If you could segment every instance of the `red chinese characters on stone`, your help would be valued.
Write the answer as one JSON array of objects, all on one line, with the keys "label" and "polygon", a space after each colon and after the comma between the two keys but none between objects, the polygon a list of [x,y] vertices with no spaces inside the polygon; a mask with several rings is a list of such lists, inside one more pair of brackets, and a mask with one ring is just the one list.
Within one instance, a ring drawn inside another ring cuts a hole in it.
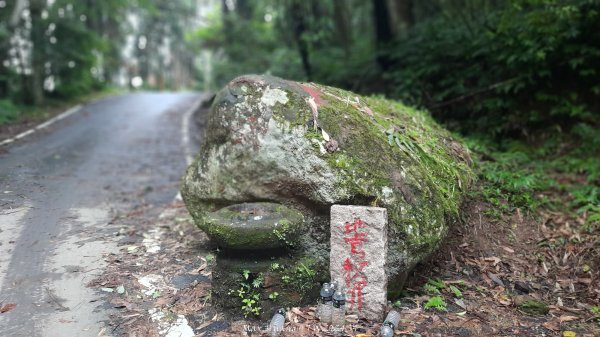
[{"label": "red chinese characters on stone", "polygon": [[368,241],[365,230],[369,225],[358,218],[351,223],[347,222],[344,225],[344,234],[348,235],[344,238],[344,242],[349,244],[349,257],[345,259],[342,266],[344,271],[344,275],[347,292],[349,293],[347,301],[350,310],[356,308],[359,312],[363,306],[363,289],[368,285],[368,279],[363,270],[369,263],[365,259],[365,253],[362,249],[364,243]]}]

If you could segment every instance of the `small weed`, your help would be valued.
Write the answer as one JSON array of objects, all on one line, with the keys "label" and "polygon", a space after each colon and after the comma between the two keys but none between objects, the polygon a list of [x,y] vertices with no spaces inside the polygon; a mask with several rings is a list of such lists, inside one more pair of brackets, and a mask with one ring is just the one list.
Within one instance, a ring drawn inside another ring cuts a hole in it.
[{"label": "small weed", "polygon": [[246,317],[252,314],[256,316],[259,316],[261,312],[261,307],[257,305],[257,301],[259,300],[259,296],[258,294],[255,294],[248,298],[241,299],[243,304],[241,308],[243,312],[245,317]]},{"label": "small weed", "polygon": [[288,247],[293,247],[294,243],[289,239],[290,223],[286,220],[281,220],[279,224],[281,225],[281,228],[275,229],[273,230],[273,234]]},{"label": "small weed", "polygon": [[463,296],[461,291],[456,286],[452,285],[449,286],[450,289],[453,293],[456,298],[462,298]]},{"label": "small weed", "polygon": [[261,286],[263,282],[263,278],[262,274],[254,274],[247,270],[243,270],[241,273],[243,280],[240,284],[240,288],[236,290],[230,290],[227,295],[236,296],[241,299],[241,310],[245,317],[252,315],[259,316],[262,309],[259,304],[260,296],[258,290]]},{"label": "small weed", "polygon": [[429,294],[440,294],[441,292],[435,287],[429,284],[425,284],[423,287],[424,291]]},{"label": "small weed", "polygon": [[274,293],[270,293],[268,297],[270,300],[274,301],[278,298],[279,294],[278,292],[272,292]]},{"label": "small weed", "polygon": [[446,287],[445,283],[441,280],[437,279],[429,279],[427,283],[425,284],[423,288],[426,293],[433,294],[441,294],[441,290],[445,289]]},{"label": "small weed", "polygon": [[204,257],[207,263],[210,264],[216,260],[215,255],[211,254],[208,254]]},{"label": "small weed", "polygon": [[314,261],[306,261],[298,263],[288,274],[282,276],[282,280],[284,284],[289,285],[295,288],[300,291],[305,291],[313,287],[315,283],[315,279],[316,273],[312,265]]},{"label": "small weed", "polygon": [[252,282],[252,286],[255,288],[260,288],[263,282],[263,278],[261,276],[256,276]]},{"label": "small weed", "polygon": [[434,309],[440,311],[447,311],[447,304],[444,300],[444,299],[439,296],[433,296],[425,303],[424,308],[427,309]]}]

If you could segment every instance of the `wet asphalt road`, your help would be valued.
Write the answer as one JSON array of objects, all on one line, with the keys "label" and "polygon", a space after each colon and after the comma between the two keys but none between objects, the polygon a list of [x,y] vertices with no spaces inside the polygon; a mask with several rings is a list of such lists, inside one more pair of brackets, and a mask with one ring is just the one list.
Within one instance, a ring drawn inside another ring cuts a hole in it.
[{"label": "wet asphalt road", "polygon": [[203,96],[191,93],[133,93],[105,99],[85,106],[78,112],[44,130],[4,148],[6,153],[0,153],[0,306],[10,303],[16,304],[15,308],[0,315],[0,336],[47,337],[97,336],[110,309],[102,306],[101,295],[96,289],[87,288],[86,284],[101,273],[105,264],[105,254],[118,251],[115,225],[111,225],[114,218],[142,208],[149,219],[153,217],[152,209],[172,201],[178,190],[178,184],[186,165],[186,152],[193,151],[193,145],[184,139],[184,128],[191,106]]}]

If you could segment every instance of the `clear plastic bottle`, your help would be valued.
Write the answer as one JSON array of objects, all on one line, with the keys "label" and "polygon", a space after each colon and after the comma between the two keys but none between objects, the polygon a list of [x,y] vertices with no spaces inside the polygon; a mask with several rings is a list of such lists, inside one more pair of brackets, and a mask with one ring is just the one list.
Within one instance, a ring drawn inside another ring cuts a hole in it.
[{"label": "clear plastic bottle", "polygon": [[334,292],[329,283],[324,283],[322,288],[320,292],[320,302],[317,309],[317,316],[322,322],[327,323],[331,323],[332,301],[332,297]]},{"label": "clear plastic bottle", "polygon": [[336,289],[337,290],[338,290],[339,284],[339,282],[334,280],[331,280],[330,282],[330,286],[332,289],[335,294]]},{"label": "clear plastic bottle", "polygon": [[331,319],[331,330],[335,336],[339,336],[343,335],[345,320],[345,313],[346,309],[345,302],[346,298],[343,289],[338,289],[333,296],[332,310]]},{"label": "clear plastic bottle", "polygon": [[283,330],[284,325],[285,321],[285,309],[281,308],[276,311],[276,312],[271,320],[268,328],[270,337],[276,337],[280,335]]},{"label": "clear plastic bottle", "polygon": [[400,315],[397,311],[393,310],[391,310],[386,317],[382,326],[380,336],[385,337],[393,337],[395,328],[397,327],[400,319]]}]

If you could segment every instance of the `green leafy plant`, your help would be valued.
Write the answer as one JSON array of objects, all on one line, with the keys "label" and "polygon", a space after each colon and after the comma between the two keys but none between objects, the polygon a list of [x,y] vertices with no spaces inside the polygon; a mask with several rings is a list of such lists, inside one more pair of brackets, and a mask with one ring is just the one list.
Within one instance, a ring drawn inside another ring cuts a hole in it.
[{"label": "green leafy plant", "polygon": [[446,288],[446,287],[445,283],[441,280],[437,279],[429,279],[427,283],[423,286],[423,288],[426,293],[433,294],[441,294],[441,291]]},{"label": "green leafy plant", "polygon": [[462,298],[463,296],[462,292],[456,286],[452,285],[449,286],[450,289],[453,293],[456,298]]},{"label": "green leafy plant", "polygon": [[261,312],[261,308],[257,303],[259,299],[259,295],[258,294],[254,294],[249,298],[243,298],[242,301],[243,304],[241,308],[243,313],[245,317],[252,315],[259,316]]},{"label": "green leafy plant", "polygon": [[229,291],[227,295],[239,297],[241,301],[241,310],[245,317],[252,315],[259,316],[262,310],[259,302],[260,298],[259,288],[260,288],[264,280],[262,274],[255,274],[248,270],[243,270],[241,273],[242,280],[238,289]]},{"label": "green leafy plant", "polygon": [[288,247],[293,247],[294,243],[289,239],[290,223],[286,220],[284,219],[279,222],[280,227],[273,230],[273,234]]},{"label": "green leafy plant", "polygon": [[280,269],[281,268],[280,264],[276,262],[272,262],[270,266],[270,270],[272,271],[276,271]]},{"label": "green leafy plant", "polygon": [[270,293],[268,297],[270,300],[274,301],[279,297],[279,293],[277,292],[272,292],[274,293]]},{"label": "green leafy plant", "polygon": [[209,264],[213,263],[216,259],[214,254],[208,254],[204,257],[206,261]]},{"label": "green leafy plant", "polygon": [[427,309],[434,309],[440,311],[447,311],[447,304],[442,297],[438,296],[433,296],[425,303],[424,308]]}]

